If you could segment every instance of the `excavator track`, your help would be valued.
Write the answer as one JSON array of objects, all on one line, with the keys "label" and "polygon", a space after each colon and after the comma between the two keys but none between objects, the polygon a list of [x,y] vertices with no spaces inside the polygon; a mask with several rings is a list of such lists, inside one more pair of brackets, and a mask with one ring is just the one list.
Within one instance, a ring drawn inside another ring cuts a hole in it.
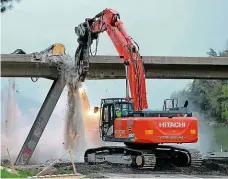
[{"label": "excavator track", "polygon": [[161,145],[156,147],[148,149],[140,149],[122,146],[111,146],[89,149],[85,153],[84,160],[85,158],[85,163],[93,164],[97,164],[106,162],[116,164],[122,164],[130,166],[134,168],[141,169],[154,169],[159,165],[161,160],[166,162],[164,163],[169,163],[178,167],[185,167],[189,166],[196,167],[200,167],[202,163],[202,156],[199,151],[195,149],[190,149],[181,147]]},{"label": "excavator track", "polygon": [[102,147],[93,149],[88,149],[85,153],[84,157],[85,161],[85,163],[94,164],[102,163],[106,162],[118,164],[122,164],[129,165],[134,168],[142,169],[147,168],[154,169],[156,165],[156,158],[154,154],[150,151],[144,151],[133,149],[127,147],[115,146],[110,146],[106,147]]},{"label": "excavator track", "polygon": [[[203,160],[202,155],[199,150],[195,149],[188,148],[177,146],[161,145],[160,144],[156,150],[155,150],[157,155],[155,156],[158,157],[159,157],[159,152],[166,150],[167,152],[166,153],[170,156],[172,156],[169,161],[172,164],[178,167],[187,167],[189,166],[194,167],[196,168],[201,167]],[[172,153],[168,152],[168,151],[172,151]]]},{"label": "excavator track", "polygon": [[195,149],[185,149],[188,150],[189,153],[191,157],[191,166],[194,167],[198,168],[201,167],[203,160],[202,155],[199,150]]}]

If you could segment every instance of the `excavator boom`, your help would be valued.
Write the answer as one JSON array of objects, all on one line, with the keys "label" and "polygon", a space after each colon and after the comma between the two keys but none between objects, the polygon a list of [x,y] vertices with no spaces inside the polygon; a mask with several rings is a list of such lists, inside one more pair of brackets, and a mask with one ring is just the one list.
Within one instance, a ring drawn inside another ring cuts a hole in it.
[{"label": "excavator boom", "polygon": [[[130,98],[128,91],[128,85],[131,93],[131,98],[133,99],[134,109],[138,111],[148,108],[146,92],[145,75],[143,63],[142,58],[139,53],[139,49],[138,45],[134,41],[128,34],[124,28],[123,23],[120,19],[120,15],[117,11],[110,9],[106,9],[99,13],[93,18],[87,18],[84,23],[80,24],[75,30],[79,38],[78,42],[84,45],[84,49],[82,46],[81,48],[88,53],[88,49],[94,39],[97,39],[99,34],[106,31],[108,35],[113,43],[120,57],[123,61],[126,69],[126,77],[127,83],[126,81],[127,87],[126,85],[127,91],[126,98]],[[83,72],[79,75],[84,75],[86,71],[83,71],[83,68],[88,70],[88,63],[88,57],[83,59],[85,60],[78,63],[78,65],[85,64],[87,65],[86,67],[81,67]],[[77,57],[81,60],[83,58]],[[88,46],[86,50],[85,46]],[[76,49],[79,51],[80,48]]]}]

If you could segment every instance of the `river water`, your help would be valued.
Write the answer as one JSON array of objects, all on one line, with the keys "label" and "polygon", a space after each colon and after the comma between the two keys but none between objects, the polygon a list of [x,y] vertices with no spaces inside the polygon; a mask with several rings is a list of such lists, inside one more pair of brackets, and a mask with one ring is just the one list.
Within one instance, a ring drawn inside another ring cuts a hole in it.
[{"label": "river water", "polygon": [[216,144],[214,147],[214,150],[219,151],[220,151],[220,146],[223,146],[223,150],[224,149],[228,150],[228,126],[210,126],[210,127],[212,130],[214,134],[213,133],[212,141],[213,139]]}]

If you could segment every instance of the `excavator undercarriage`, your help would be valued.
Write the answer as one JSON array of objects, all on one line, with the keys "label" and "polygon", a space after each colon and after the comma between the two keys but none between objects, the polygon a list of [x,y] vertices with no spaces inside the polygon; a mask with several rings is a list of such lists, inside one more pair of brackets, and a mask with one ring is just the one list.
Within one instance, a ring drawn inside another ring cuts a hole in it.
[{"label": "excavator undercarriage", "polygon": [[149,146],[144,146],[140,144],[133,144],[125,147],[119,146],[110,146],[87,150],[84,157],[86,163],[93,164],[103,163],[105,162],[128,165],[135,168],[142,169],[146,169],[144,168],[154,169],[160,165],[166,164],[173,165],[177,167],[185,167],[189,166],[196,167],[200,167],[202,163],[202,156],[198,150],[194,149],[189,149],[181,147],[176,146],[160,145],[155,146],[147,145]]}]

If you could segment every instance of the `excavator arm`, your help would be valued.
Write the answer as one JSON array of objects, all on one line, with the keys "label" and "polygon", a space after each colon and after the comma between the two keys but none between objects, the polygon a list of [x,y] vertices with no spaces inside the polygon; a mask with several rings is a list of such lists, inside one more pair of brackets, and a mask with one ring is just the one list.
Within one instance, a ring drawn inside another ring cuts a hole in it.
[{"label": "excavator arm", "polygon": [[91,46],[94,40],[98,40],[100,33],[106,31],[108,35],[113,43],[117,51],[125,66],[126,72],[126,98],[130,98],[129,91],[130,88],[131,96],[135,110],[138,111],[148,108],[147,99],[146,93],[145,74],[142,58],[139,52],[139,48],[136,42],[129,36],[124,27],[119,14],[117,11],[110,9],[106,9],[101,12],[97,14],[94,18],[89,18],[85,19],[85,21],[75,28],[75,32],[78,37],[78,41],[79,45],[76,51],[75,56],[75,61],[79,78],[79,81],[84,81],[89,70],[89,59],[91,50]]}]

